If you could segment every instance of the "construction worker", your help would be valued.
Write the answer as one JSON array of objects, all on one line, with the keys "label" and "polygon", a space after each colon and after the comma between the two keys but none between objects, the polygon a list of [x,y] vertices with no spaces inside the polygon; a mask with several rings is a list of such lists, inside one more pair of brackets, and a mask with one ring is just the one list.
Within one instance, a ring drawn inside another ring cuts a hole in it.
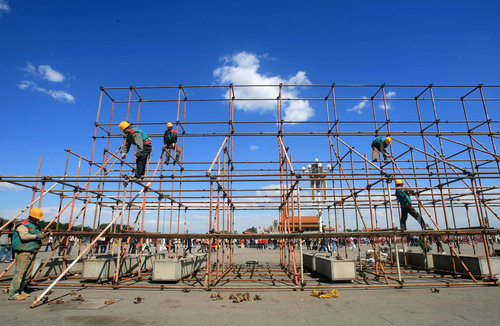
[{"label": "construction worker", "polygon": [[372,149],[372,161],[375,162],[378,160],[378,153],[380,152],[383,154],[384,160],[387,164],[390,155],[386,148],[390,145],[391,145],[392,141],[391,137],[387,136],[388,137],[379,137],[373,140],[371,145]]},{"label": "construction worker", "polygon": [[132,143],[137,146],[136,157],[136,164],[135,177],[128,177],[131,181],[142,180],[145,173],[145,169],[148,158],[152,150],[152,145],[151,140],[145,132],[137,128],[132,127],[130,123],[126,121],[122,121],[119,125],[119,127],[126,136],[126,141],[122,151],[122,159],[125,159],[126,155],[129,151]]},{"label": "construction worker", "polygon": [[173,129],[173,125],[170,121],[167,124],[167,129],[164,134],[164,142],[163,149],[166,153],[167,155],[165,160],[165,164],[167,165],[169,164],[170,156],[171,156],[170,152],[172,149],[175,151],[175,155],[174,160],[177,161],[179,160],[181,154],[181,150],[177,144],[177,132]]},{"label": "construction worker", "polygon": [[400,220],[401,230],[406,230],[406,222],[409,214],[415,218],[420,225],[422,229],[430,229],[428,225],[425,224],[421,214],[416,211],[412,206],[412,202],[410,196],[412,195],[416,195],[415,191],[409,188],[405,188],[403,184],[403,180],[397,179],[395,183],[396,185],[396,191],[395,195],[400,203],[401,209],[401,216]]},{"label": "construction worker", "polygon": [[16,267],[13,278],[10,285],[9,294],[9,300],[24,300],[31,295],[23,291],[31,274],[33,267],[36,255],[42,244],[42,239],[45,239],[49,234],[39,230],[37,225],[39,221],[44,218],[43,211],[39,208],[32,208],[29,212],[29,217],[15,226],[13,235],[12,244],[16,257],[15,261]]}]

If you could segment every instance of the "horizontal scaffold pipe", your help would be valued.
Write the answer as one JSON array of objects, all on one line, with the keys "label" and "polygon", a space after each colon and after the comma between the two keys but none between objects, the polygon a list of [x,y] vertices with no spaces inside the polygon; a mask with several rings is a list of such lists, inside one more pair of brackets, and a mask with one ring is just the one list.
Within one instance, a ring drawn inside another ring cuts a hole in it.
[{"label": "horizontal scaffold pipe", "polygon": [[[382,237],[395,236],[399,237],[410,236],[418,236],[425,235],[430,236],[453,235],[468,235],[485,234],[489,235],[500,234],[500,229],[490,228],[481,228],[456,229],[450,229],[411,231],[385,230],[343,232],[287,233],[265,234],[267,233],[253,234],[225,233],[218,234],[216,233],[194,233],[190,234],[182,233],[165,233],[143,232],[130,232],[130,231],[115,233],[110,232],[103,235],[109,238],[125,238],[129,237],[138,238],[172,238],[195,239],[255,239],[260,238],[271,239],[324,238],[347,237],[363,237],[367,238],[374,237]],[[64,236],[71,235],[79,237],[94,237],[100,234],[99,232],[67,231],[54,231],[53,234],[59,236]]]},{"label": "horizontal scaffold pipe", "polygon": [[[200,133],[187,133],[179,135],[178,137],[239,137],[237,136],[246,137],[251,137],[262,136],[266,137],[287,136],[298,136],[302,137],[307,136],[335,136],[344,137],[348,136],[373,137],[375,133],[366,131],[366,132],[360,131],[356,132],[351,132],[272,132],[236,132],[232,133],[222,132]],[[462,131],[441,131],[440,136],[469,136],[473,135],[482,136],[489,136],[493,135],[500,136],[500,132],[498,131],[493,132],[483,131],[472,132]],[[437,136],[437,132],[421,132],[417,131],[413,132],[405,131],[399,132],[391,132],[391,136],[399,137],[400,136]],[[116,139],[118,138],[123,139],[123,135],[117,134],[112,134],[108,136],[95,136],[96,139]],[[157,133],[147,134],[152,138],[163,138],[163,134]]]}]

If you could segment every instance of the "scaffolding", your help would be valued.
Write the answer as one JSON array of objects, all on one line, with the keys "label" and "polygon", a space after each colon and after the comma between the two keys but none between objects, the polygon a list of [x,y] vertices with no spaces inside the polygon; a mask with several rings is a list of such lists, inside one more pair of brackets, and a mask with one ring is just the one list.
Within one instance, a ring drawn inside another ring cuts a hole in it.
[{"label": "scaffolding", "polygon": [[[346,238],[368,239],[375,253],[375,264],[357,264],[360,275],[372,274],[384,281],[371,286],[411,286],[411,275],[406,275],[397,253],[389,266],[378,257],[376,243],[384,236],[394,251],[407,250],[406,241],[409,236],[439,238],[446,243],[451,257],[456,257],[472,281],[455,284],[497,284],[489,258],[495,255],[492,238],[499,233],[498,224],[500,158],[495,144],[500,136],[498,114],[500,85],[281,85],[226,85],[127,87],[101,87],[92,145],[88,158],[67,148],[65,171],[60,175],[41,175],[41,158],[37,174],[32,176],[1,176],[0,181],[31,189],[33,193],[30,203],[9,221],[12,222],[31,207],[41,207],[47,195],[58,200],[58,211],[47,227],[59,226],[64,215],[69,222],[68,230],[54,232],[58,242],[67,247],[70,235],[91,238],[90,244],[78,247],[78,255],[36,300],[33,306],[68,273],[77,261],[93,253],[97,241],[103,236],[116,240],[119,250],[114,256],[118,263],[127,256],[131,241],[141,244],[148,238],[153,240],[158,249],[158,239],[168,239],[168,257],[181,256],[185,239],[205,239],[208,243],[208,264],[203,276],[195,280],[205,289],[215,288],[224,279],[238,274],[233,258],[236,239],[275,238],[280,248],[280,266],[264,266],[263,270],[281,269],[291,282],[283,288],[304,289],[307,283],[302,260],[304,239],[334,238],[339,241]],[[134,172],[135,162],[119,157],[125,139],[117,126],[124,119],[146,131],[152,139],[156,153],[149,158],[144,181],[124,182],[124,175]],[[397,178],[416,191],[416,207],[433,230],[398,231],[399,206],[394,197],[392,184]],[[466,235],[478,240],[473,246],[474,254],[482,254],[487,258],[489,273],[488,280],[477,280],[460,259],[460,247],[454,249],[453,238]],[[235,232],[235,222],[238,216],[274,213],[279,225],[273,233],[243,234]],[[178,134],[182,156],[168,165],[164,161],[171,153],[159,150],[167,121],[172,121]],[[388,162],[373,162],[368,154],[372,140],[380,136],[390,136],[393,141]],[[325,213],[326,230],[322,230],[321,218],[317,232],[303,233],[300,216],[305,212]],[[251,138],[264,147],[275,148],[260,155],[249,155],[244,140]],[[192,215],[205,219],[206,232],[194,233],[186,229]],[[117,267],[112,282],[95,286],[126,287],[131,275],[120,275]],[[302,168],[319,156],[318,162],[328,167],[320,176]],[[319,120],[309,120],[298,114],[305,107],[314,109]],[[256,120],[249,120],[260,107],[270,108]],[[307,186],[319,177],[326,181],[316,188]],[[140,271],[131,278],[141,279],[147,271]],[[327,196],[313,196],[316,190],[325,192]],[[167,286],[135,285],[139,287],[163,288]]]}]

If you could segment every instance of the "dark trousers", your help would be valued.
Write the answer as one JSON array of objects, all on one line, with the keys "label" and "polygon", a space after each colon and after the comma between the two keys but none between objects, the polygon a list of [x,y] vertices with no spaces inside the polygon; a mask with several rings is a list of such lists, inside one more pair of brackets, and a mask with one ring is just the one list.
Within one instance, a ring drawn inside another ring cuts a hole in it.
[{"label": "dark trousers", "polygon": [[401,210],[401,221],[400,219],[401,228],[406,229],[406,222],[409,214],[415,218],[420,225],[423,230],[426,226],[422,217],[413,207],[409,206],[410,207],[402,207]]},{"label": "dark trousers", "polygon": [[136,166],[135,177],[137,178],[141,178],[145,173],[145,171],[147,160],[152,150],[152,146],[150,145],[144,145],[143,151],[139,154],[137,155],[136,160]]}]

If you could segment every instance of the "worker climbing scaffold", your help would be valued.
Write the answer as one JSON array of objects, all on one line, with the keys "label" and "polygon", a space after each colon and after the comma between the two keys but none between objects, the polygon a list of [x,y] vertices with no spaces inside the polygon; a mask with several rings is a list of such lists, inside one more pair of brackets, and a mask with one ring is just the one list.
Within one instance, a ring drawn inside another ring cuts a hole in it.
[{"label": "worker climbing scaffold", "polygon": [[150,137],[143,131],[137,128],[134,128],[130,123],[126,121],[122,121],[119,125],[119,127],[126,136],[125,143],[122,150],[122,159],[126,159],[126,155],[129,151],[132,144],[137,145],[136,158],[136,165],[135,176],[128,176],[127,178],[132,181],[142,180],[145,173],[145,169],[148,158],[152,150],[152,143]]},{"label": "worker climbing scaffold", "polygon": [[384,158],[385,163],[388,163],[390,155],[388,151],[387,152],[387,147],[391,145],[392,141],[391,136],[386,136],[388,137],[378,137],[372,141],[371,145],[372,149],[372,161],[375,162],[378,160],[378,153],[381,152]]},{"label": "worker climbing scaffold", "polygon": [[395,182],[396,187],[396,191],[395,195],[400,203],[401,209],[400,225],[402,231],[406,230],[406,222],[409,214],[415,218],[420,225],[423,230],[427,230],[432,229],[427,225],[426,225],[423,219],[421,214],[415,210],[412,206],[411,195],[416,195],[415,191],[409,188],[405,188],[403,184],[403,180],[397,179]]},{"label": "worker climbing scaffold", "polygon": [[166,154],[165,164],[168,165],[170,161],[171,153],[170,155],[171,150],[174,150],[175,154],[174,159],[174,163],[179,161],[179,159],[181,155],[181,150],[179,146],[177,144],[177,131],[173,130],[173,126],[172,122],[168,122],[167,125],[167,129],[165,132],[163,137],[164,141],[163,150],[166,152],[167,156]]}]

